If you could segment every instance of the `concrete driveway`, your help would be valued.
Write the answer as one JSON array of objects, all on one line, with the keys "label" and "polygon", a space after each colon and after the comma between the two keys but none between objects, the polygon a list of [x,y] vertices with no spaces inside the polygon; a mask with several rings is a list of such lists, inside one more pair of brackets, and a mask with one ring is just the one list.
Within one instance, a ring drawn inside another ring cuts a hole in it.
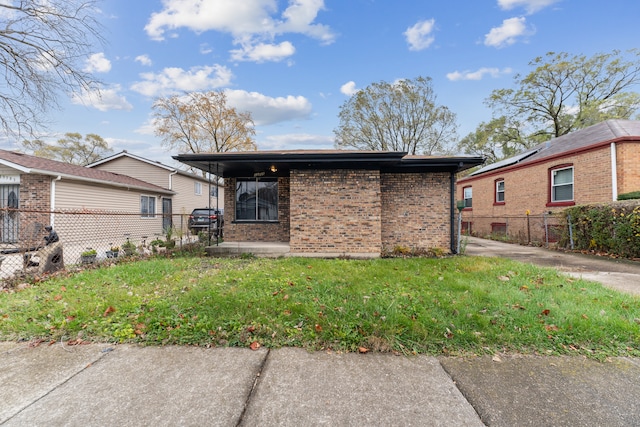
[{"label": "concrete driveway", "polygon": [[598,256],[569,253],[537,247],[506,243],[497,241],[472,237],[463,237],[467,242],[464,255],[502,257],[546,267],[552,267],[571,276],[601,283],[606,286],[624,292],[640,296],[640,262],[609,258]]}]

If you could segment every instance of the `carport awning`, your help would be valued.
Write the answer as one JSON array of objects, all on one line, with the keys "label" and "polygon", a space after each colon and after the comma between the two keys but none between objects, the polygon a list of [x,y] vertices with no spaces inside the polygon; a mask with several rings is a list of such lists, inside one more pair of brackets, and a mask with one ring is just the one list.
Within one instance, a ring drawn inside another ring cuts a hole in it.
[{"label": "carport awning", "polygon": [[193,167],[221,177],[266,176],[288,176],[291,169],[364,169],[379,170],[387,172],[457,172],[465,170],[483,163],[484,159],[480,157],[464,156],[449,157],[445,156],[408,156],[406,152],[372,151],[350,151],[328,150],[320,151],[298,150],[296,151],[267,151],[182,154],[172,157],[176,160]]}]

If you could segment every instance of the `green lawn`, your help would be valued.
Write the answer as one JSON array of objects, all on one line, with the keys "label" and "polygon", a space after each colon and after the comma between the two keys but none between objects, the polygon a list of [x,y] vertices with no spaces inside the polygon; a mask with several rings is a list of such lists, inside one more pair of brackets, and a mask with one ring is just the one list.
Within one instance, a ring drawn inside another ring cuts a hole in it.
[{"label": "green lawn", "polygon": [[563,276],[554,271],[502,259],[463,256],[437,259],[422,258],[361,260],[287,259],[222,259],[191,257],[157,258],[90,270],[33,284],[25,289],[0,293],[0,340],[98,341],[211,346],[290,346],[341,351],[394,351],[407,354],[490,354],[502,351],[549,354],[582,354],[598,358],[610,356],[640,356],[640,298],[610,290],[597,284]]}]

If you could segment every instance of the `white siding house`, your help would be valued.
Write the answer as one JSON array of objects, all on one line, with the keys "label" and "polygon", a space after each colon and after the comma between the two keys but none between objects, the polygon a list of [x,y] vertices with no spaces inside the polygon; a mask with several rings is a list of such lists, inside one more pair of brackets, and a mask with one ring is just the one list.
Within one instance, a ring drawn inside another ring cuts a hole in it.
[{"label": "white siding house", "polygon": [[124,174],[165,188],[174,192],[170,202],[163,198],[163,214],[171,213],[173,217],[173,226],[184,229],[186,225],[186,218],[193,209],[210,207],[224,209],[224,191],[222,186],[201,176],[132,154],[125,150],[91,164],[88,167],[120,174]]}]

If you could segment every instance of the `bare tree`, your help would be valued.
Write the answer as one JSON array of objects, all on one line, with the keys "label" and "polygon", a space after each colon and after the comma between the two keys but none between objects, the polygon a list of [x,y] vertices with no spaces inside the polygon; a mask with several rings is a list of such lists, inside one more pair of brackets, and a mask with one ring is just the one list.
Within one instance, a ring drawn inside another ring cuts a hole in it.
[{"label": "bare tree", "polygon": [[88,72],[83,71],[83,61],[89,57],[96,42],[101,42],[100,26],[94,18],[96,0],[19,0],[0,3],[0,63],[4,77],[4,84],[0,86],[0,124],[5,132],[15,135],[31,134],[45,123],[45,113],[52,108],[58,107],[58,97],[63,93],[76,92],[93,88],[97,83]]},{"label": "bare tree", "polygon": [[227,105],[225,92],[221,91],[211,91],[206,93],[196,92],[181,96],[177,95],[166,98],[158,98],[153,105],[156,135],[162,137],[164,146],[190,153],[239,151],[256,150],[256,145],[253,139],[255,132],[253,121],[249,112],[239,112],[234,108]]},{"label": "bare tree", "polygon": [[341,106],[339,114],[340,124],[334,131],[336,138],[336,147],[363,150],[390,151],[401,151],[413,154],[433,154],[447,151],[456,135],[456,115],[446,107],[436,104],[436,96],[431,84],[431,79],[427,77],[420,77],[410,80],[402,80],[393,83],[381,82],[372,84],[354,95]]}]

